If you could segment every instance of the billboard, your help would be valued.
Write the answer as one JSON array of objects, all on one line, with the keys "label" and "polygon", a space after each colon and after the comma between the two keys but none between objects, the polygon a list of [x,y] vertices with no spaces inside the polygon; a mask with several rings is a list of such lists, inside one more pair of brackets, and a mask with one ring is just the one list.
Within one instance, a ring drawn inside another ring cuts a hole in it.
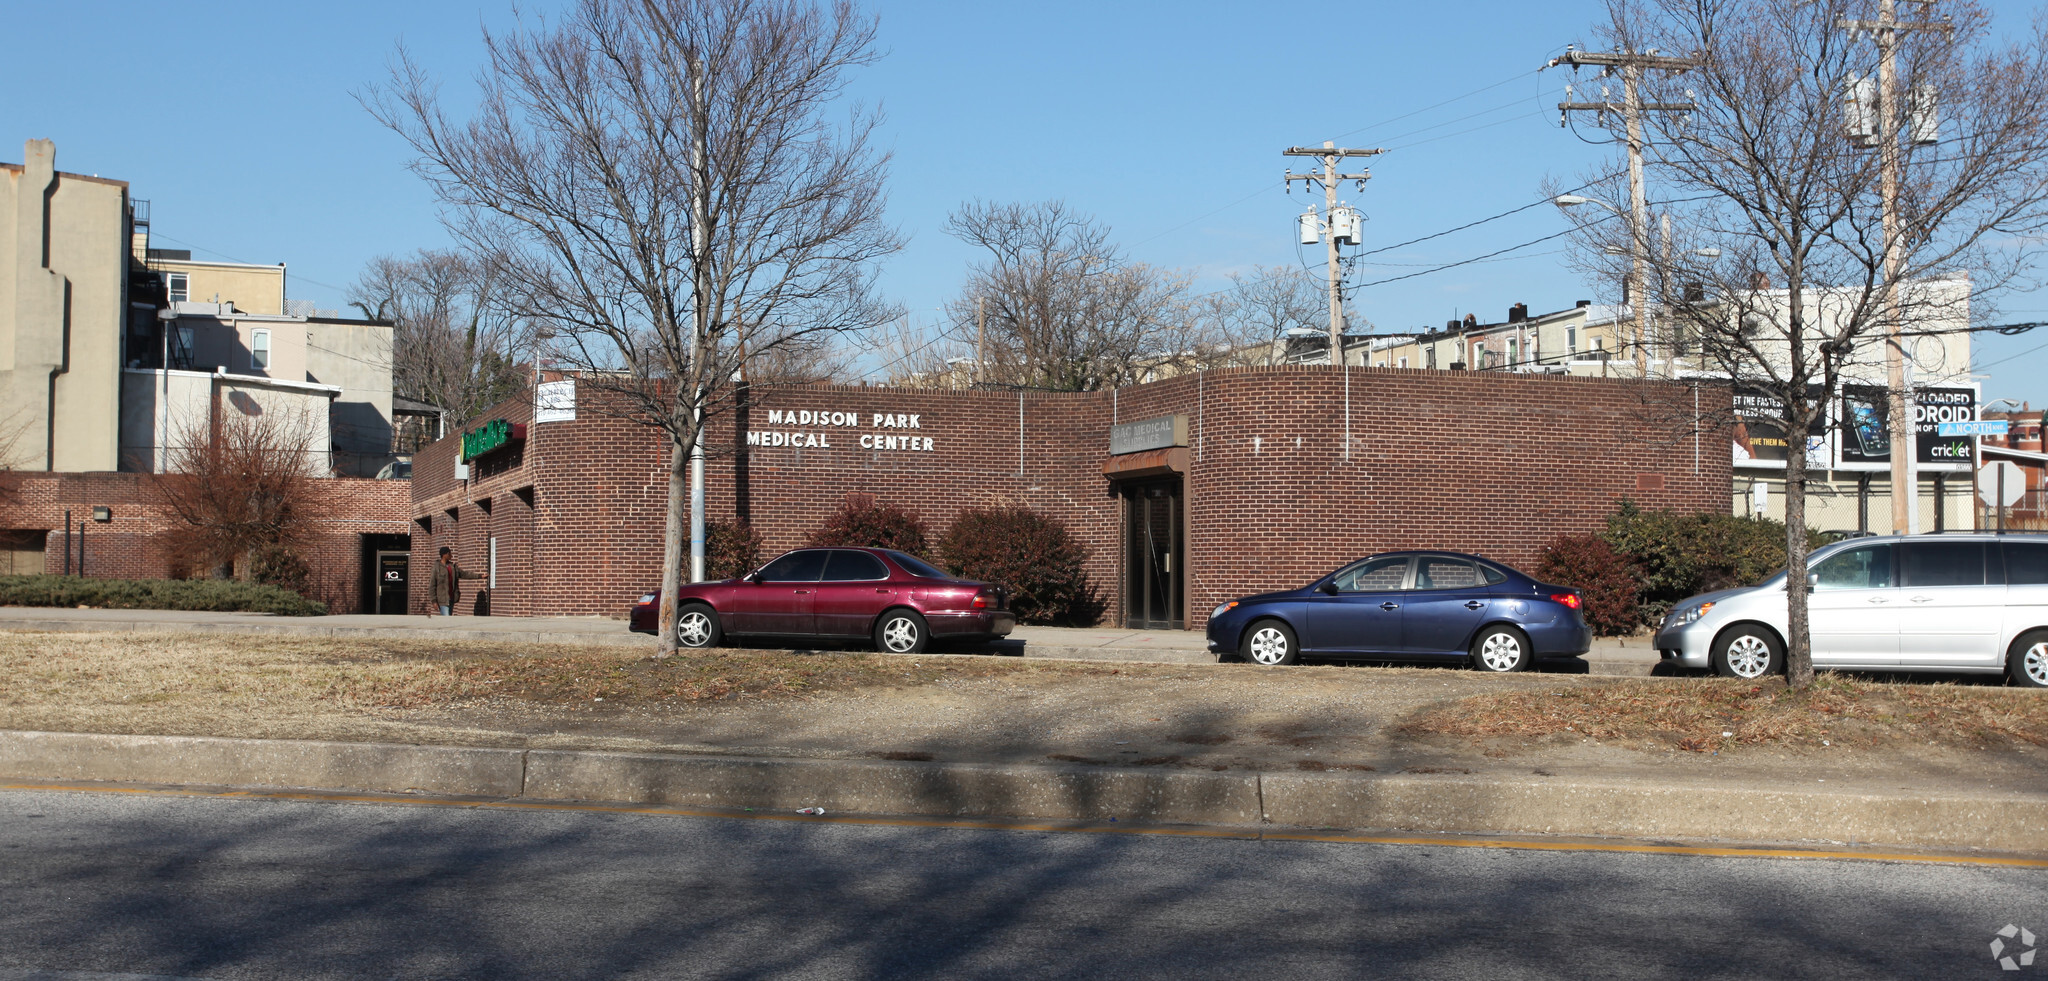
[{"label": "billboard", "polygon": [[[1785,467],[1790,448],[1784,425],[1782,408],[1775,399],[1758,392],[1737,388],[1733,395],[1734,423],[1732,434],[1733,463],[1738,467],[1780,469]],[[1828,435],[1823,431],[1809,434],[1806,441],[1806,464],[1809,469],[1825,469],[1833,463]],[[1821,390],[1815,388],[1812,398],[1821,399]]]},{"label": "billboard", "polygon": [[[1886,389],[1873,386],[1844,386],[1841,396],[1835,400],[1817,432],[1808,436],[1805,459],[1808,469],[1834,469],[1852,471],[1888,471],[1892,451]],[[1918,470],[1966,472],[1971,468],[1975,446],[1973,436],[1942,436],[1941,425],[1974,420],[1978,391],[1975,385],[1915,388],[1915,445]],[[1741,468],[1784,469],[1789,449],[1781,407],[1767,394],[1738,388],[1733,395],[1732,463]],[[1813,398],[1821,398],[1816,387]]]},{"label": "billboard", "polygon": [[[1972,421],[1976,415],[1977,390],[1975,385],[1916,388],[1914,409],[1915,455],[1918,470],[1968,472],[1974,458],[1974,437],[1964,435],[1942,436],[1940,424]],[[1848,470],[1889,470],[1892,449],[1889,426],[1889,407],[1885,388],[1845,385],[1837,414],[1839,441],[1838,469]]]}]

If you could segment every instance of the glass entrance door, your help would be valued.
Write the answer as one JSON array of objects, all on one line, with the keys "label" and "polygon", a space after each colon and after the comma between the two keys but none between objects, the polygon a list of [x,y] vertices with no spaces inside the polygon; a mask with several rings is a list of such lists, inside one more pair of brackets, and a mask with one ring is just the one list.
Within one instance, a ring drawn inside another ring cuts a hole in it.
[{"label": "glass entrance door", "polygon": [[1182,480],[1176,477],[1125,483],[1118,488],[1124,502],[1124,582],[1123,599],[1125,626],[1131,629],[1184,629],[1185,593]]}]

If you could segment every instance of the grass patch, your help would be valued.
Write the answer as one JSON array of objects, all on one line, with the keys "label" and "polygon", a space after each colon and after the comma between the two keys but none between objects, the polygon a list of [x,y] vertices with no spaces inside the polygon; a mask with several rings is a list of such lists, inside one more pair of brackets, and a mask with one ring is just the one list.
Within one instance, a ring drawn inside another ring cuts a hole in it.
[{"label": "grass patch", "polygon": [[124,580],[52,575],[0,575],[0,606],[123,609],[266,613],[289,616],[318,616],[327,614],[326,605],[275,586],[231,580]]},{"label": "grass patch", "polygon": [[1913,740],[1974,746],[2017,743],[2048,745],[2048,698],[2006,689],[1938,684],[1891,684],[1823,674],[1808,690],[1794,692],[1780,680],[1749,682],[1730,679],[1693,679],[1580,685],[1553,691],[1507,692],[1466,697],[1420,711],[1394,727],[1401,734],[1533,738],[1561,736],[1627,744],[1648,741],[1702,754],[1740,745],[1874,746]]},{"label": "grass patch", "polygon": [[109,713],[170,708],[210,717],[255,710],[400,711],[511,703],[539,706],[670,706],[792,697],[869,688],[925,685],[956,678],[984,678],[1036,673],[1087,675],[1113,673],[1083,664],[956,658],[916,659],[857,653],[729,650],[690,651],[659,660],[636,648],[527,644],[510,649],[489,642],[339,639],[166,633],[159,634],[9,633],[0,648],[0,709],[57,708]]}]

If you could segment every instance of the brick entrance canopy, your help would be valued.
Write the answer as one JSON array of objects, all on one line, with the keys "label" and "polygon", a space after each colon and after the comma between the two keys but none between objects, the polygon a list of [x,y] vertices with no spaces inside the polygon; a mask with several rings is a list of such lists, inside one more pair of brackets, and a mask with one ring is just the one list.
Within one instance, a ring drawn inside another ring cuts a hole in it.
[{"label": "brick entrance canopy", "polygon": [[[1057,516],[1088,549],[1090,578],[1104,594],[1110,622],[1123,622],[1127,576],[1122,481],[1178,474],[1185,507],[1184,617],[1199,628],[1214,604],[1245,593],[1298,586],[1342,562],[1385,549],[1432,547],[1479,553],[1528,570],[1556,533],[1593,531],[1624,496],[1648,508],[1725,511],[1731,486],[1727,437],[1709,423],[1726,415],[1727,391],[1710,385],[1499,373],[1301,366],[1218,370],[1104,393],[970,392],[838,386],[757,387],[708,429],[707,508],[712,519],[743,517],[764,534],[767,556],[799,544],[853,493],[917,511],[937,539],[962,508],[1014,503]],[[544,421],[469,463],[467,478],[457,479],[459,435],[437,442],[418,455],[413,478],[413,562],[421,570],[445,544],[466,568],[498,578],[485,613],[623,615],[633,598],[658,582],[669,448],[660,432],[606,415],[586,400],[570,421]],[[1136,429],[1185,444],[1112,454],[1112,428],[1142,422],[1157,426],[1117,428],[1120,440]],[[529,424],[531,406],[507,402],[466,428],[496,419]]]}]

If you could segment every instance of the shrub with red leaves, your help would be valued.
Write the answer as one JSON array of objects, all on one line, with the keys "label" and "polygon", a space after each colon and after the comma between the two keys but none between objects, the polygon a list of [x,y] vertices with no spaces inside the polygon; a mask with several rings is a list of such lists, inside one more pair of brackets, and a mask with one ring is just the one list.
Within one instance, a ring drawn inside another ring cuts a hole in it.
[{"label": "shrub with red leaves", "polygon": [[1642,587],[1641,575],[1634,560],[1617,552],[1598,535],[1558,535],[1546,543],[1536,574],[1542,581],[1576,587],[1582,592],[1583,615],[1597,636],[1614,636],[1632,633],[1639,624],[1639,599]]},{"label": "shrub with red leaves", "polygon": [[928,549],[926,527],[917,515],[900,507],[881,503],[862,495],[850,497],[843,507],[828,518],[811,536],[807,544],[811,546],[850,546],[894,549],[923,557]]},{"label": "shrub with red leaves", "polygon": [[757,569],[761,563],[762,536],[750,524],[742,521],[721,519],[708,522],[706,528],[706,575],[711,581],[736,578]]},{"label": "shrub with red leaves", "polygon": [[1020,623],[1089,626],[1099,621],[1103,607],[1084,570],[1086,550],[1072,538],[1063,522],[1020,506],[965,510],[958,516],[940,544],[944,563],[954,574],[1003,586],[1010,594],[1010,604]]}]

